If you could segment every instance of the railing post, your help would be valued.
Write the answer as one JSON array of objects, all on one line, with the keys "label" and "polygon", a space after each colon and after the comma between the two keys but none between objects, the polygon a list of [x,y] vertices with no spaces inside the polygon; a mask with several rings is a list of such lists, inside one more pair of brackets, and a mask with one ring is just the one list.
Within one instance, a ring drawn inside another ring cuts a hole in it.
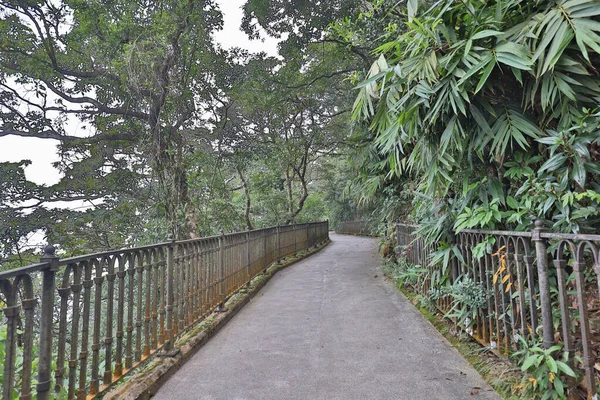
[{"label": "railing post", "polygon": [[264,259],[263,257],[264,262],[264,266],[265,273],[268,266],[267,249],[267,229],[263,229],[263,253]]},{"label": "railing post", "polygon": [[297,251],[297,232],[296,225],[294,222],[293,227],[294,245],[294,253],[298,252]]},{"label": "railing post", "polygon": [[277,264],[280,264],[281,258],[281,251],[280,232],[280,227],[278,224],[276,228],[277,248]]},{"label": "railing post", "polygon": [[250,230],[248,230],[245,235],[246,240],[245,253],[246,270],[247,274],[247,281],[246,285],[249,286],[251,282],[252,278],[250,268]]},{"label": "railing post", "polygon": [[[450,279],[451,279],[450,283],[452,284],[456,282],[457,278],[459,277],[461,273],[460,270],[459,261],[456,257],[452,257],[451,266],[452,270]],[[450,231],[451,239],[451,245],[456,247],[457,243],[457,239],[455,234],[454,231]]]},{"label": "railing post", "polygon": [[169,244],[167,248],[167,288],[166,304],[165,308],[166,312],[166,328],[165,337],[166,335],[165,352],[173,351],[174,341],[174,333],[173,328],[174,320],[173,316],[174,302],[174,256],[176,243],[171,234],[169,237]]},{"label": "railing post", "polygon": [[36,386],[37,394],[37,399],[42,400],[50,399],[51,377],[52,349],[52,336],[53,312],[55,285],[55,274],[58,269],[58,258],[55,254],[55,247],[49,244],[44,250],[44,254],[41,258],[40,261],[49,265],[43,270],[41,302],[40,335],[38,375],[38,382]]},{"label": "railing post", "polygon": [[217,312],[225,312],[224,306],[226,297],[225,267],[224,262],[224,247],[225,243],[224,238],[225,235],[222,229],[219,238],[219,254],[218,258],[220,279],[220,298],[221,300],[217,308]]},{"label": "railing post", "polygon": [[550,298],[547,255],[547,248],[545,240],[541,238],[541,234],[544,230],[543,223],[541,220],[536,220],[532,235],[532,239],[535,243],[537,260],[537,266],[539,283],[540,297],[542,312],[543,344],[545,348],[549,348],[554,345],[554,331],[552,317],[552,312]]}]

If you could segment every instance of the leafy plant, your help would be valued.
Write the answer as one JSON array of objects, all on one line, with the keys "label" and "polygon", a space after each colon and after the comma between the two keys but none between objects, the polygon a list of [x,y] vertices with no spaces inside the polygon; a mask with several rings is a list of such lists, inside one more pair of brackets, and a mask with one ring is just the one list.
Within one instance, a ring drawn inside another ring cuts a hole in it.
[{"label": "leafy plant", "polygon": [[540,346],[540,344],[530,344],[520,336],[520,350],[513,353],[511,357],[515,359],[523,372],[527,372],[529,376],[525,377],[521,383],[515,386],[515,390],[520,391],[521,397],[530,396],[527,398],[539,398],[543,400],[552,399],[566,399],[568,390],[568,382],[570,378],[577,378],[576,374],[571,367],[567,364],[568,355],[567,351],[560,354],[561,346],[556,345],[546,349]]},{"label": "leafy plant", "polygon": [[377,182],[377,175],[407,177],[416,183],[413,219],[422,226],[421,231],[428,242],[449,241],[449,231],[473,228],[528,230],[536,218],[552,221],[554,229],[563,232],[579,232],[598,228],[600,211],[596,196],[600,191],[600,155],[597,131],[600,119],[596,99],[600,94],[600,82],[595,71],[600,49],[600,7],[595,0],[542,0],[534,2],[495,0],[490,2],[449,0],[445,2],[398,4],[394,13],[389,13],[389,25],[396,28],[384,31],[376,51],[379,57],[359,84],[353,115],[358,124],[368,124],[373,144],[369,151],[376,151],[368,179]]},{"label": "leafy plant", "polygon": [[487,291],[481,283],[477,283],[468,277],[464,277],[458,279],[451,285],[441,287],[430,292],[433,297],[440,298],[448,296],[452,299],[450,311],[447,312],[445,316],[456,320],[458,324],[465,326],[468,331],[471,331],[477,319],[478,313],[482,310],[487,308],[487,303],[488,295]]},{"label": "leafy plant", "polygon": [[420,283],[425,282],[428,277],[429,270],[418,265],[412,265],[406,262],[406,260],[401,259],[396,262],[392,261],[387,261],[382,264],[382,269],[385,274],[395,280],[399,287],[408,286],[416,287]]}]

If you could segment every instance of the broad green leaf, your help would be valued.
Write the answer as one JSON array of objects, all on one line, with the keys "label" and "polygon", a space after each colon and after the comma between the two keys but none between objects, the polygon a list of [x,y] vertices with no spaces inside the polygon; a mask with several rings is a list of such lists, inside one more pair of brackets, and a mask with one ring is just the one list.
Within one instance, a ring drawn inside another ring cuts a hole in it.
[{"label": "broad green leaf", "polygon": [[409,0],[407,1],[407,5],[409,21],[412,21],[416,14],[418,10],[418,0]]},{"label": "broad green leaf", "polygon": [[558,360],[556,360],[557,368],[563,372],[567,375],[571,377],[576,377],[576,375],[574,371],[568,365],[562,361]]},{"label": "broad green leaf", "polygon": [[543,74],[550,69],[553,68],[567,46],[570,43],[574,36],[574,33],[571,27],[566,21],[562,21],[562,22],[556,32],[551,45],[547,52],[545,56],[545,61],[540,74]]},{"label": "broad green leaf", "polygon": [[504,33],[499,31],[493,30],[483,30],[471,36],[471,40],[476,40],[485,38],[493,36],[497,37],[501,37],[505,34]]},{"label": "broad green leaf", "polygon": [[535,354],[537,355],[532,355],[526,358],[521,367],[521,371],[526,371],[535,365],[537,366],[543,358],[543,356],[539,354]]},{"label": "broad green leaf", "polygon": [[583,163],[579,157],[575,156],[573,160],[571,175],[573,180],[580,186],[583,188],[585,186],[586,176],[586,171]]},{"label": "broad green leaf", "polygon": [[478,93],[486,82],[492,71],[495,64],[495,60],[491,59],[488,63],[488,64],[483,71],[482,75],[480,79],[476,88],[475,93]]},{"label": "broad green leaf", "polygon": [[557,153],[546,161],[539,169],[539,173],[541,173],[545,171],[550,171],[548,172],[554,171],[563,166],[567,158],[564,154],[560,153]]},{"label": "broad green leaf", "polygon": [[493,198],[497,199],[502,203],[500,204],[505,204],[505,199],[504,192],[503,190],[502,185],[498,179],[494,177],[495,178],[490,178],[488,181],[488,185],[490,192],[493,197]]},{"label": "broad green leaf", "polygon": [[552,356],[546,358],[546,364],[551,372],[555,373],[555,375],[558,371],[557,363],[556,362]]},{"label": "broad green leaf", "polygon": [[519,204],[514,197],[510,196],[507,197],[507,202],[508,206],[512,208],[513,209],[517,209],[521,206]]}]

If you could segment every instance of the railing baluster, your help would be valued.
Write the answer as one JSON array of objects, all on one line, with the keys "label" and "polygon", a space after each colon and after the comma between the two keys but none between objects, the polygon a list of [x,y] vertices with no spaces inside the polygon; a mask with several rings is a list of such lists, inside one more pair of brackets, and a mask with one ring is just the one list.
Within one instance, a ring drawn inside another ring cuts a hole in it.
[{"label": "railing baluster", "polygon": [[59,318],[58,343],[55,377],[55,392],[58,393],[62,390],[64,383],[64,374],[65,370],[64,366],[65,356],[67,320],[67,314],[68,298],[71,291],[68,282],[71,268],[70,265],[64,273],[62,284],[58,291],[60,299]]},{"label": "railing baluster", "polygon": [[554,331],[552,319],[552,315],[548,274],[547,261],[547,253],[546,240],[541,238],[541,234],[544,230],[542,221],[536,219],[534,231],[533,229],[532,241],[535,242],[537,262],[538,276],[540,295],[540,301],[542,309],[543,344],[545,348],[550,348],[554,343]]},{"label": "railing baluster", "polygon": [[246,269],[246,281],[248,285],[249,285],[252,279],[250,268],[250,231],[247,231],[245,234],[244,258]]},{"label": "railing baluster", "polygon": [[133,343],[134,321],[134,300],[135,278],[136,267],[135,269],[136,253],[129,254],[127,273],[128,277],[127,310],[127,320],[126,335],[127,333],[126,344],[125,367],[128,370],[132,368],[133,364]]},{"label": "railing baluster", "polygon": [[219,237],[218,246],[219,244],[218,251],[218,264],[217,268],[218,274],[219,296],[219,310],[222,310],[224,303],[226,294],[225,283],[225,271],[224,248],[224,235],[222,230]]},{"label": "railing baluster", "polygon": [[97,394],[99,390],[99,379],[100,349],[100,337],[102,301],[102,284],[104,279],[102,275],[104,260],[98,260],[95,264],[96,274],[94,278],[94,283],[95,287],[94,294],[94,326],[93,333],[92,356],[92,369],[91,376],[92,378],[90,386],[90,394],[93,395]]},{"label": "railing baluster", "polygon": [[116,342],[116,349],[115,360],[114,377],[119,378],[123,373],[123,345],[124,329],[125,307],[126,298],[125,297],[125,281],[126,275],[125,264],[129,262],[126,256],[119,259],[119,264],[117,274],[118,283],[117,288],[117,319]]},{"label": "railing baluster", "polygon": [[188,319],[187,323],[189,327],[192,325],[196,318],[197,305],[195,301],[196,297],[196,282],[197,278],[196,271],[196,253],[194,244],[189,244],[188,247],[190,252],[189,269],[189,274],[190,278],[188,284],[188,298],[189,300]]},{"label": "railing baluster", "polygon": [[160,282],[159,287],[160,294],[159,307],[159,325],[158,340],[161,345],[165,343],[165,334],[166,304],[166,256],[163,248],[159,248],[159,257],[160,261],[159,263],[158,274]]},{"label": "railing baluster", "polygon": [[143,357],[145,358],[150,355],[150,350],[152,346],[151,332],[152,310],[151,312],[152,290],[151,292],[153,276],[152,275],[152,251],[147,250],[144,259],[145,263],[144,267],[145,275],[145,304],[144,331],[144,336]]},{"label": "railing baluster", "polygon": [[180,271],[181,267],[181,259],[183,251],[182,249],[183,245],[176,245],[174,254],[173,275],[173,329],[173,335],[176,337],[179,331],[179,326],[180,288],[179,281],[181,273]]},{"label": "railing baluster", "polygon": [[44,254],[40,261],[47,264],[43,267],[41,305],[40,330],[39,361],[38,362],[38,382],[36,386],[37,396],[37,400],[47,400],[50,398],[51,378],[52,346],[52,325],[55,285],[55,274],[58,269],[58,258],[55,254],[55,249],[52,245],[48,245],[44,250]]},{"label": "railing baluster", "polygon": [[107,261],[107,268],[108,268],[106,277],[107,285],[107,309],[106,313],[107,317],[106,322],[106,334],[104,339],[105,351],[103,383],[109,385],[112,381],[112,344],[114,339],[113,336],[113,318],[114,296],[114,282],[116,278],[116,274],[114,268],[114,264],[116,260],[116,257],[114,257]]},{"label": "railing baluster", "polygon": [[156,350],[158,346],[158,316],[159,298],[160,262],[157,248],[152,251],[152,262],[151,267],[153,279],[152,280],[151,305],[151,347],[152,351]]},{"label": "railing baluster", "polygon": [[34,313],[36,302],[34,298],[32,284],[29,275],[23,275],[24,293],[26,298],[21,301],[25,320],[23,330],[23,360],[21,376],[21,400],[30,400],[32,397],[32,389],[31,385],[32,377],[32,372],[33,356],[32,358],[33,345]]},{"label": "railing baluster", "polygon": [[82,266],[84,273],[83,288],[84,292],[83,297],[83,317],[81,337],[81,348],[79,356],[80,362],[79,384],[77,398],[81,400],[85,399],[87,395],[87,366],[89,342],[90,311],[91,293],[93,287],[92,272],[93,266],[90,261],[85,261]]},{"label": "railing baluster", "polygon": [[143,323],[143,312],[144,308],[142,298],[144,291],[143,292],[144,252],[142,250],[136,254],[137,263],[136,267],[137,275],[137,291],[136,312],[137,310],[136,321],[135,354],[135,361],[138,362],[142,360],[142,349],[143,335],[142,331]]},{"label": "railing baluster", "polygon": [[539,322],[537,312],[536,291],[536,287],[534,275],[533,270],[533,256],[530,255],[527,247],[526,250],[526,255],[522,257],[526,267],[526,271],[528,284],[530,305],[530,314],[531,328],[532,332],[531,336],[535,338],[537,327]]},{"label": "railing baluster", "polygon": [[585,381],[588,394],[596,394],[596,375],[594,367],[595,363],[595,358],[592,352],[590,338],[589,317],[587,307],[587,300],[585,294],[585,284],[583,256],[583,250],[580,244],[573,266],[577,290],[577,301],[579,313],[580,330],[583,353],[582,362],[585,373]]},{"label": "railing baluster", "polygon": [[208,293],[209,284],[208,277],[209,277],[208,270],[209,266],[208,259],[208,250],[209,246],[208,241],[205,240],[200,243],[200,260],[199,264],[201,280],[201,284],[200,288],[201,292],[201,306],[202,316],[209,311]]},{"label": "railing baluster", "polygon": [[527,334],[527,323],[525,295],[524,284],[524,280],[522,272],[522,266],[523,256],[517,250],[514,255],[515,259],[515,263],[517,275],[519,308],[519,315],[521,330],[521,336],[526,338]]},{"label": "railing baluster", "polygon": [[7,306],[2,310],[6,319],[6,334],[5,351],[3,385],[3,399],[6,400],[12,399],[15,382],[15,366],[17,331],[16,323],[20,308],[16,303],[16,288],[7,281],[3,281],[6,287],[3,291],[5,293]]},{"label": "railing baluster", "polygon": [[178,263],[176,268],[177,274],[176,283],[177,281],[177,292],[178,328],[177,333],[183,332],[185,324],[185,289],[184,284],[187,277],[185,276],[186,256],[186,251],[185,246],[179,246],[179,254]]},{"label": "railing baluster", "polygon": [[192,258],[193,254],[190,246],[186,244],[186,260],[184,266],[185,275],[184,288],[184,297],[185,301],[184,316],[184,325],[186,329],[191,322],[191,316],[192,308],[190,303],[192,298],[191,293],[193,275],[192,274]]},{"label": "railing baluster", "polygon": [[167,284],[166,291],[167,289],[166,304],[166,329],[165,333],[166,337],[165,351],[172,351],[174,344],[174,318],[173,314],[174,306],[173,308],[174,300],[174,266],[175,262],[174,260],[176,252],[176,244],[171,236],[169,242],[167,249]]},{"label": "railing baluster", "polygon": [[568,352],[568,362],[571,367],[574,354],[573,355],[574,350],[572,341],[570,325],[570,316],[568,304],[568,298],[566,284],[566,273],[565,268],[567,264],[566,260],[562,259],[561,256],[562,251],[560,248],[557,254],[558,259],[554,260],[554,265],[557,272],[557,281],[559,293],[559,299],[561,314],[561,318],[563,331],[564,351]]},{"label": "railing baluster", "polygon": [[81,281],[82,267],[76,264],[72,264],[73,272],[73,283],[71,286],[71,290],[73,294],[72,307],[71,337],[70,350],[70,357],[68,365],[69,369],[68,388],[68,393],[67,397],[72,400],[75,396],[75,390],[77,377],[78,351],[79,332],[80,314],[80,298],[82,286]]}]

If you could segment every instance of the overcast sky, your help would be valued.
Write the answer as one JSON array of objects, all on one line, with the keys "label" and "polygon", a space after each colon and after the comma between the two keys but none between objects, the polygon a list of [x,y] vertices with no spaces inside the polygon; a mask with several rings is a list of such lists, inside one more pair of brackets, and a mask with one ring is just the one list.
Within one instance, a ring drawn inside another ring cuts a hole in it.
[{"label": "overcast sky", "polygon": [[[59,141],[30,138],[26,138],[9,136],[0,138],[0,162],[15,162],[28,159],[33,163],[25,170],[27,179],[39,184],[53,184],[59,181],[60,176],[57,170],[50,165],[58,159],[56,146]],[[241,8],[246,0],[217,0],[224,15],[224,29],[215,35],[216,40],[225,48],[237,46],[255,52],[263,51],[270,55],[276,55],[277,39],[267,38],[263,41],[258,40],[250,41],[246,35],[239,29],[243,12]]]}]

